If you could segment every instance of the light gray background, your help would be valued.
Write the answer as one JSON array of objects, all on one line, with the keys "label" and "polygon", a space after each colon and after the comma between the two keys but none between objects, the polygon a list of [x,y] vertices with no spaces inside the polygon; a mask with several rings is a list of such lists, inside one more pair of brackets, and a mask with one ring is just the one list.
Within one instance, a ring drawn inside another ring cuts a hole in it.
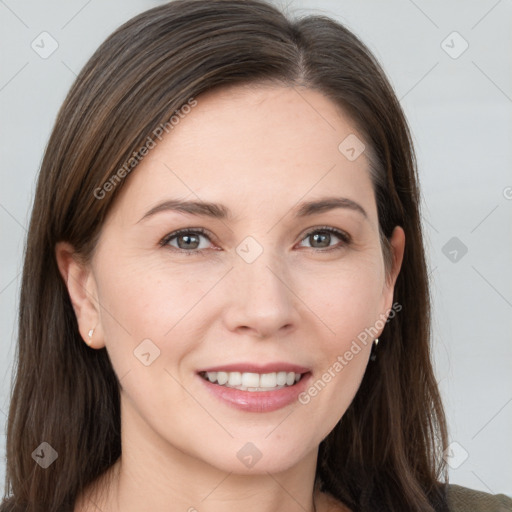
[{"label": "light gray background", "polygon": [[[511,278],[512,242],[512,115],[512,3],[505,0],[454,1],[398,0],[289,1],[275,0],[276,4],[295,14],[320,13],[335,17],[359,35],[381,61],[405,110],[415,139],[423,198],[423,215],[431,277],[434,312],[433,330],[436,371],[448,416],[453,451],[449,457],[451,482],[493,493],[503,492],[512,496],[512,324],[512,282]],[[123,22],[142,11],[165,2],[145,0],[54,0],[45,2],[0,0],[1,73],[0,77],[1,159],[0,219],[2,232],[0,283],[1,374],[0,421],[5,424],[8,407],[11,372],[16,340],[16,318],[23,247],[38,167],[57,112],[77,72],[100,43]],[[42,47],[40,33],[46,31],[59,43],[56,51],[44,60],[31,47],[33,40]],[[5,434],[0,440],[1,457],[5,455]],[[453,58],[463,49],[464,39],[470,46],[459,57]],[[3,484],[5,467],[1,463],[0,478]],[[446,245],[455,236],[455,246]],[[463,37],[449,36],[454,30]],[[463,256],[461,244],[468,248]]]}]

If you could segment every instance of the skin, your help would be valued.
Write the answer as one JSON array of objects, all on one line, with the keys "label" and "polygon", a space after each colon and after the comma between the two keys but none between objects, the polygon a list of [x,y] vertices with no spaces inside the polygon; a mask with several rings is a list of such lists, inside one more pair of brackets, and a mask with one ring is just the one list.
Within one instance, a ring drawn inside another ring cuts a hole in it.
[{"label": "skin", "polygon": [[[104,512],[145,510],[203,512],[257,510],[262,512],[314,510],[313,496],[317,511],[347,510],[313,488],[318,446],[345,413],[356,393],[370,358],[371,341],[306,405],[295,403],[274,412],[259,413],[239,411],[212,397],[196,374],[200,368],[239,361],[286,361],[310,368],[315,382],[350,347],[354,338],[392,308],[394,284],[402,262],[405,239],[403,229],[396,227],[390,240],[394,258],[392,273],[386,277],[378,230],[377,209],[365,154],[350,162],[337,148],[346,135],[358,133],[338,106],[315,90],[268,85],[259,87],[234,86],[198,96],[198,104],[144,159],[129,178],[103,226],[98,245],[90,262],[82,265],[66,242],[55,248],[59,267],[68,287],[83,338],[94,328],[91,349],[106,347],[121,384],[122,456],[106,476],[102,476],[78,498],[75,511],[97,510],[92,502]],[[234,218],[222,220],[165,210],[141,220],[150,209],[171,198],[220,202],[231,210]],[[347,197],[364,207],[367,217],[351,209],[337,208],[299,219],[292,216],[297,203],[331,195]],[[167,235],[181,228],[205,228],[212,236],[200,235],[200,249],[184,249],[183,236],[162,246],[158,243]],[[144,339],[149,339],[160,349],[160,356],[146,367],[132,353]],[[235,249],[249,235],[264,249],[254,262],[248,264]],[[243,466],[236,454],[248,441],[254,444],[263,456],[251,469]],[[322,244],[312,236],[325,225],[349,233],[351,241],[348,245],[334,234]]]}]

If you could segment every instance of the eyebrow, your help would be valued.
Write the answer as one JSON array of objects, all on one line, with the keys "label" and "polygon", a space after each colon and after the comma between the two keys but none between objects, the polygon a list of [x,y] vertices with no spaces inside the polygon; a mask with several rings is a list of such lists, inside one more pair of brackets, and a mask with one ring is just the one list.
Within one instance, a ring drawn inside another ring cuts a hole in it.
[{"label": "eyebrow", "polygon": [[[203,216],[222,220],[233,218],[231,211],[226,206],[216,203],[201,201],[191,201],[172,199],[163,202],[150,209],[138,222],[142,220],[164,211],[172,211],[181,212],[197,216]],[[301,203],[300,205],[292,210],[297,218],[301,218],[339,208],[351,210],[360,213],[364,218],[368,218],[367,212],[360,204],[348,198],[340,197],[325,197],[320,199]]]}]

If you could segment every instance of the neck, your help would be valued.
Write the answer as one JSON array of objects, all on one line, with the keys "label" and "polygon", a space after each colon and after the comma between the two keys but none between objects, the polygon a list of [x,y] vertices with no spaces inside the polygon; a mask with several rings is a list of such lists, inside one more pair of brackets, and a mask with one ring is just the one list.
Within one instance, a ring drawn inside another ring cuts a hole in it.
[{"label": "neck", "polygon": [[138,512],[145,509],[154,512],[184,511],[189,512],[238,512],[242,510],[257,510],[261,512],[320,512],[322,499],[314,485],[317,455],[317,450],[312,451],[294,466],[279,472],[260,471],[242,474],[231,471],[224,471],[189,453],[179,450],[164,440],[147,425],[134,410],[128,408],[120,415],[124,420],[122,427],[122,455],[114,465],[85,491],[74,511],[79,512],[98,509],[113,512]]}]

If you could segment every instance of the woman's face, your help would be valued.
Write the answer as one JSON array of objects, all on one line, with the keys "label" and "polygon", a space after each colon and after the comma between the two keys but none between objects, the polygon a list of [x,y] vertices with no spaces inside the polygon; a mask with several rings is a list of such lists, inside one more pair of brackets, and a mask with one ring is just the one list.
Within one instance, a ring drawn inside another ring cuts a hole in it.
[{"label": "woman's face", "polygon": [[[358,133],[340,110],[324,96],[314,90],[267,86],[258,88],[234,87],[197,96],[197,105],[151,150],[130,176],[104,225],[91,263],[88,284],[97,315],[79,318],[82,333],[95,326],[93,347],[105,345],[121,384],[123,433],[140,446],[131,450],[151,450],[156,458],[178,453],[231,472],[241,473],[285,470],[313,452],[344,414],[356,394],[366,368],[373,339],[379,335],[392,303],[393,286],[403,250],[403,230],[396,228],[392,240],[396,260],[393,279],[386,281],[375,200],[366,155],[354,141]],[[238,390],[207,381],[201,372],[211,370],[210,378],[269,390]],[[307,203],[336,198],[341,200],[338,207],[304,207]],[[303,375],[296,385],[273,389],[285,379],[295,382],[294,370]],[[193,206],[175,208],[177,203],[216,203],[217,207]],[[364,331],[377,326],[378,333],[362,342]]]}]

